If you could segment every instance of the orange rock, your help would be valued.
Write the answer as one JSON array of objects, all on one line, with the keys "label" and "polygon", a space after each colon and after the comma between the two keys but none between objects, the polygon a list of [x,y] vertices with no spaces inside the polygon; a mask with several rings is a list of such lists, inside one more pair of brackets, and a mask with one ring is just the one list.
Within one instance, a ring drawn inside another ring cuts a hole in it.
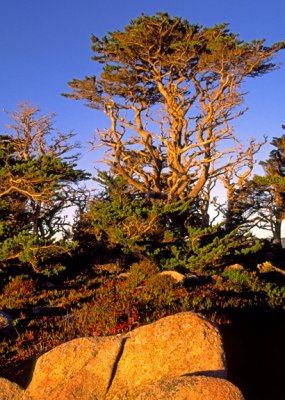
[{"label": "orange rock", "polygon": [[111,378],[114,365],[121,347],[121,340],[117,337],[95,337],[93,338],[82,338],[73,340],[57,347],[40,357],[36,364],[31,383],[28,387],[24,397],[25,400],[69,400],[73,399],[84,400],[89,400],[103,399],[107,391]]},{"label": "orange rock", "polygon": [[164,318],[154,323],[136,329],[128,334],[125,338],[124,348],[116,369],[116,373],[106,399],[110,400],[128,398],[132,392],[163,379],[167,379],[198,372],[224,378],[226,377],[226,370],[224,354],[220,333],[213,323],[199,315],[189,312],[185,312]]},{"label": "orange rock", "polygon": [[22,388],[15,383],[3,378],[0,378],[0,400],[18,400],[22,399],[22,398],[24,391]]},{"label": "orange rock", "polygon": [[190,312],[186,312],[167,317],[149,325],[140,327],[130,332],[126,335],[95,338],[86,338],[76,339],[57,347],[39,358],[36,364],[32,380],[24,395],[23,400],[133,400],[141,399],[150,400],[168,399],[183,400],[243,400],[242,394],[232,384],[221,378],[226,378],[226,369],[224,353],[220,333],[214,324],[202,316]]},{"label": "orange rock", "polygon": [[160,381],[150,385],[134,395],[133,400],[191,400],[244,400],[244,397],[238,388],[228,381],[223,379],[203,376],[188,376]]}]

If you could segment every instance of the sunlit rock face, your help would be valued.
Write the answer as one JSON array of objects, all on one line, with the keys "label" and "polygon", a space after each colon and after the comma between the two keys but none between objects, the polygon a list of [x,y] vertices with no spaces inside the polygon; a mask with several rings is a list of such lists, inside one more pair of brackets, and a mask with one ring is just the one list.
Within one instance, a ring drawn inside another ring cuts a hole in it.
[{"label": "sunlit rock face", "polygon": [[22,399],[24,391],[22,388],[15,383],[3,378],[0,378],[0,400],[18,400]]},{"label": "sunlit rock face", "polygon": [[164,400],[168,399],[175,400],[245,400],[239,389],[227,380],[218,378],[204,376],[185,376],[177,378],[171,378],[166,380],[162,380],[148,386],[141,391],[136,393],[134,398],[137,400]]},{"label": "sunlit rock face", "polygon": [[129,333],[125,338],[124,348],[116,369],[116,373],[107,396],[108,400],[130,396],[133,391],[162,379],[177,377],[198,372],[220,377],[226,377],[226,369],[221,337],[217,328],[209,321],[193,313],[180,313],[160,320],[152,324],[141,327]]},{"label": "sunlit rock face", "polygon": [[226,370],[225,359],[221,337],[217,328],[212,322],[201,316],[190,312],[186,312],[164,318],[154,323],[140,327],[124,335],[105,337],[82,338],[73,340],[57,347],[39,358],[34,369],[32,380],[25,393],[23,399],[28,400],[77,400],[107,400],[124,399],[135,400],[140,399],[157,400],[162,399],[221,400],[240,400],[244,398],[238,389],[226,380]]},{"label": "sunlit rock face", "polygon": [[122,340],[116,336],[107,337],[81,338],[70,341],[57,347],[40,357],[37,361],[31,382],[26,392],[25,399],[67,400],[76,399],[80,400],[97,399],[104,399],[110,382],[115,364],[120,352]]}]

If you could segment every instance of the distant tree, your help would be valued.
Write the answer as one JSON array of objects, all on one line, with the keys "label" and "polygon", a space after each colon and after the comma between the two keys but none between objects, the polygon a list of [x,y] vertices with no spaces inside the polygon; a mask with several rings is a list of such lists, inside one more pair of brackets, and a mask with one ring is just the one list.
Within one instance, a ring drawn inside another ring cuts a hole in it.
[{"label": "distant tree", "polygon": [[78,186],[79,182],[87,179],[90,175],[79,169],[76,169],[77,154],[70,153],[77,146],[69,143],[74,134],[63,134],[54,130],[53,123],[54,115],[39,115],[39,108],[28,104],[21,104],[15,112],[9,114],[12,120],[11,124],[7,126],[8,130],[4,135],[0,135],[0,260],[4,262],[14,259],[30,262],[36,270],[37,257],[42,256],[46,248],[50,253],[54,248],[65,252],[68,247],[59,242],[59,238],[68,235],[68,225],[63,214],[64,210],[79,201],[81,190]]},{"label": "distant tree", "polygon": [[255,198],[259,206],[259,212],[260,226],[264,229],[270,230],[273,236],[273,240],[276,245],[281,247],[281,228],[282,222],[285,218],[285,135],[282,135],[280,138],[274,137],[271,144],[276,148],[270,152],[268,160],[260,162],[263,167],[266,176],[254,176],[253,182],[255,183]]},{"label": "distant tree", "polygon": [[262,143],[256,143],[252,140],[247,152],[241,153],[238,161],[235,165],[224,172],[224,174],[219,176],[218,179],[222,184],[226,191],[226,198],[225,202],[221,204],[221,199],[214,197],[213,202],[218,216],[222,216],[225,225],[225,229],[229,232],[237,227],[246,232],[253,228],[256,224],[257,217],[256,213],[259,209],[258,203],[256,202],[254,186],[251,179],[251,176],[255,162],[254,160],[254,156],[266,142],[266,137]]},{"label": "distant tree", "polygon": [[[100,76],[92,76],[81,80],[75,79],[69,83],[74,92],[67,97],[79,100],[85,100],[89,107],[102,111],[109,117],[111,124],[110,128],[98,132],[94,146],[104,146],[106,150],[105,162],[110,166],[112,173],[125,179],[132,191],[142,193],[148,198],[160,198],[168,202],[201,198],[206,211],[208,202],[206,185],[209,180],[214,180],[243,163],[249,152],[254,150],[254,146],[244,149],[235,134],[230,122],[245,112],[242,108],[243,94],[240,87],[245,78],[261,76],[277,67],[271,61],[272,56],[285,46],[284,42],[275,44],[269,47],[264,46],[264,41],[255,40],[249,43],[239,40],[238,36],[230,32],[225,24],[217,25],[211,28],[204,28],[177,17],[171,18],[168,14],[159,13],[154,16],[142,16],[134,20],[122,31],[115,31],[100,39],[92,37],[94,55],[93,59],[103,65],[103,70]],[[207,211],[203,217],[207,221]]]}]

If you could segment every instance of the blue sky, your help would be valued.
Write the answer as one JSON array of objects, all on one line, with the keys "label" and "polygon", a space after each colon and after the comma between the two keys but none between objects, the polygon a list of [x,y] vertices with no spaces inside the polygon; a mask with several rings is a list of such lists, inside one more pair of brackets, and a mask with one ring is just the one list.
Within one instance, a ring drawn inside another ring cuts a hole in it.
[{"label": "blue sky", "polygon": [[[74,130],[83,145],[83,157],[80,163],[80,167],[93,171],[93,165],[100,155],[88,152],[86,143],[91,137],[96,128],[103,128],[106,121],[100,113],[85,107],[80,103],[62,97],[60,93],[69,91],[67,83],[73,79],[96,74],[97,66],[91,59],[90,38],[92,34],[101,38],[109,31],[121,29],[143,12],[150,15],[158,11],[166,11],[172,16],[176,15],[187,19],[192,23],[210,26],[223,22],[229,22],[231,32],[240,33],[240,38],[247,41],[265,38],[268,45],[281,40],[285,37],[285,0],[143,0],[100,1],[96,0],[2,0],[0,6],[0,125],[3,133],[7,118],[1,109],[13,110],[18,103],[28,101],[39,106],[44,113],[53,112],[57,114],[56,125],[59,130],[66,131]],[[270,138],[285,133],[281,128],[285,121],[285,50],[274,61],[284,64],[280,69],[260,78],[256,78],[246,82],[245,89],[249,92],[245,98],[245,104],[251,109],[235,124],[237,135],[245,140],[252,137],[261,138],[264,133]],[[265,159],[271,149],[269,145],[259,154],[259,159]]]}]

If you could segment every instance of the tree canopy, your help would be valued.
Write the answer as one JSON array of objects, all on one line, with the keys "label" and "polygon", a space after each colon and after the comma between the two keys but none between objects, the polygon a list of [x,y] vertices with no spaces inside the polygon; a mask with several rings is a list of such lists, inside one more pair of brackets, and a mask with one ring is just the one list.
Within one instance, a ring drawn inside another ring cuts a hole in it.
[{"label": "tree canopy", "polygon": [[80,190],[78,184],[82,181],[88,179],[89,174],[75,167],[78,155],[71,152],[76,146],[69,141],[75,136],[71,133],[65,134],[54,131],[53,121],[54,115],[41,115],[39,108],[28,104],[21,104],[15,112],[9,114],[12,120],[6,133],[0,136],[0,260],[4,262],[8,260],[17,259],[31,262],[35,269],[36,256],[39,252],[43,253],[44,249],[48,248],[50,253],[54,248],[60,248],[64,252],[68,247],[59,246],[54,243],[59,237],[68,233],[68,225],[62,212],[67,208],[80,202]]},{"label": "tree canopy", "polygon": [[[125,250],[138,249],[145,255],[156,256],[164,246],[166,259],[176,258],[178,264],[182,259],[182,247],[188,263],[195,251],[211,244],[214,236],[220,241],[212,246],[217,250],[221,245],[221,254],[229,254],[229,248],[223,247],[222,240],[230,242],[227,236],[231,234],[232,249],[242,246],[244,233],[249,230],[249,223],[238,233],[241,224],[245,224],[248,195],[244,189],[253,170],[254,156],[262,144],[252,140],[245,146],[234,130],[232,122],[246,111],[242,104],[244,95],[242,85],[245,79],[261,76],[275,69],[276,65],[272,61],[273,56],[285,46],[284,42],[266,46],[263,40],[243,41],[228,29],[227,24],[220,24],[210,28],[191,24],[186,20],[163,13],[152,16],[141,15],[122,30],[113,31],[101,39],[92,36],[93,60],[103,66],[97,76],[88,76],[83,79],[75,79],[69,83],[72,91],[67,97],[84,101],[87,106],[105,113],[111,124],[103,130],[97,130],[92,145],[105,148],[104,162],[109,166],[108,174],[99,174],[104,191],[91,201],[87,215],[80,223],[100,241],[111,247],[118,246]],[[217,210],[223,214],[224,224],[218,228],[210,221],[209,208],[213,198],[213,189],[219,180],[227,191],[227,202],[224,208],[216,203]],[[189,247],[189,237],[193,237],[195,245]]]},{"label": "tree canopy", "polygon": [[110,127],[98,132],[94,144],[106,148],[105,162],[110,166],[113,173],[123,177],[128,183],[134,192],[143,193],[147,198],[155,197],[172,201],[202,197],[208,181],[224,175],[226,171],[233,170],[236,174],[246,164],[258,145],[252,143],[245,150],[231,126],[231,121],[243,114],[245,110],[241,108],[243,97],[241,84],[245,78],[260,76],[277,68],[271,60],[273,55],[284,47],[284,42],[265,47],[263,40],[254,40],[248,43],[240,40],[237,35],[230,32],[226,24],[217,25],[211,28],[191,24],[187,21],[177,17],[171,17],[165,13],[158,13],[154,16],[143,15],[133,21],[122,31],[115,31],[100,39],[92,37],[93,60],[103,65],[102,74],[74,80],[69,84],[73,91],[68,97],[79,100],[84,100],[88,106],[104,112],[110,119]]},{"label": "tree canopy", "polygon": [[285,216],[285,134],[280,137],[274,137],[271,143],[275,148],[275,149],[271,151],[267,160],[260,162],[265,172],[265,176],[259,176],[255,175],[253,180],[255,191],[255,197],[259,207],[258,213],[261,227],[272,232],[274,243],[277,245],[281,246],[281,226]]}]

